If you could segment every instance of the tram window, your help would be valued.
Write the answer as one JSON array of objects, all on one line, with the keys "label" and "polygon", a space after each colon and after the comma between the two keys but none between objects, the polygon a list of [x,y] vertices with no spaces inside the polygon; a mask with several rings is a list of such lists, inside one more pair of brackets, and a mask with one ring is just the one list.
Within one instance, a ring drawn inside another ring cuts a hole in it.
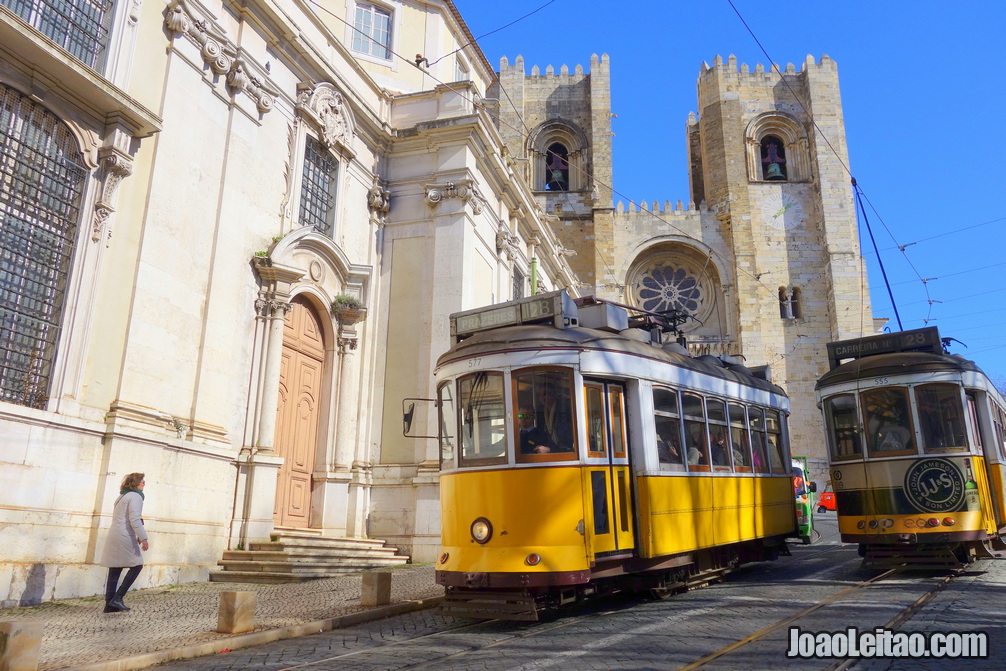
[{"label": "tram window", "polygon": [[451,383],[445,383],[438,388],[439,409],[441,426],[440,433],[441,467],[453,468],[455,464],[457,417],[453,396]]},{"label": "tram window", "polygon": [[871,455],[887,455],[895,453],[907,453],[915,451],[914,430],[908,402],[907,389],[899,387],[885,387],[861,392],[861,400],[864,411],[864,421],[867,438],[867,445]]},{"label": "tram window", "polygon": [[685,393],[682,397],[682,412],[684,420],[686,454],[690,470],[699,470],[706,471],[710,470],[704,410],[702,398],[696,395]]},{"label": "tram window", "polygon": [[594,526],[594,530],[595,534],[606,534],[610,532],[608,509],[608,493],[606,473],[603,471],[590,471]]},{"label": "tram window", "polygon": [[855,397],[851,394],[843,394],[829,398],[824,401],[824,410],[832,459],[839,460],[863,456],[857,417]]},{"label": "tram window", "polygon": [[504,383],[502,373],[488,372],[479,372],[459,380],[461,447],[460,462],[461,467],[506,462],[506,448],[507,442],[504,400]]},{"label": "tram window", "polygon": [[730,403],[728,407],[730,427],[730,435],[731,449],[735,470],[741,472],[751,472],[751,461],[749,457],[749,437],[744,406]]},{"label": "tram window", "polygon": [[767,410],[766,415],[766,446],[768,453],[772,473],[787,473],[791,469],[787,469],[784,459],[784,448],[781,436],[781,427],[779,414],[777,411]]},{"label": "tram window", "polygon": [[928,384],[915,387],[915,394],[923,445],[926,451],[966,450],[968,445],[960,394],[960,387],[952,384]]},{"label": "tram window", "polygon": [[707,399],[707,412],[711,443],[711,457],[713,466],[718,470],[730,470],[731,451],[729,446],[726,407],[724,402],[716,399]]},{"label": "tram window", "polygon": [[622,389],[615,387],[609,387],[609,401],[611,412],[611,421],[612,443],[613,454],[615,458],[625,458],[626,454],[624,429],[625,425],[623,413],[623,406]]},{"label": "tram window", "polygon": [[603,385],[585,384],[587,434],[589,457],[605,457],[607,453],[604,425],[604,414],[603,391]]},{"label": "tram window", "polygon": [[551,455],[545,461],[575,459],[572,384],[572,372],[568,370],[527,369],[513,373],[514,395],[514,406],[517,411],[517,429],[518,461],[535,460],[537,455]]},{"label": "tram window", "polygon": [[756,408],[752,407],[748,409],[750,431],[752,446],[752,461],[754,471],[758,473],[770,473],[770,464],[766,448],[764,412],[761,408]]},{"label": "tram window", "polygon": [[684,466],[684,452],[681,448],[681,424],[678,409],[678,400],[677,393],[673,390],[654,386],[653,394],[658,462],[662,465]]},{"label": "tram window", "polygon": [[976,449],[972,451],[977,454],[984,454],[984,445],[982,433],[982,427],[978,417],[977,403],[975,394],[970,391],[966,393],[966,401],[968,413],[968,420],[969,426],[975,441],[974,446]]},{"label": "tram window", "polygon": [[993,421],[1000,458],[1006,461],[1006,414],[999,405],[993,402],[992,405],[993,413]]}]

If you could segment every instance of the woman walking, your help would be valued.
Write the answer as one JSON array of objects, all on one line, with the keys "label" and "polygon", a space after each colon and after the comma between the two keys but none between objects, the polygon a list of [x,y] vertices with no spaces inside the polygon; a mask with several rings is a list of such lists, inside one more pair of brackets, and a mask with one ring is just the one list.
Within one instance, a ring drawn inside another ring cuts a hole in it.
[{"label": "woman walking", "polygon": [[[105,613],[127,611],[131,609],[123,603],[123,597],[135,580],[142,569],[143,565],[141,550],[148,551],[148,538],[141,518],[144,496],[143,491],[145,484],[143,473],[129,473],[122,481],[119,498],[115,502],[111,522],[105,544],[101,564],[109,569],[106,587],[106,600]],[[129,568],[121,584],[118,584],[121,573],[124,568]]]}]

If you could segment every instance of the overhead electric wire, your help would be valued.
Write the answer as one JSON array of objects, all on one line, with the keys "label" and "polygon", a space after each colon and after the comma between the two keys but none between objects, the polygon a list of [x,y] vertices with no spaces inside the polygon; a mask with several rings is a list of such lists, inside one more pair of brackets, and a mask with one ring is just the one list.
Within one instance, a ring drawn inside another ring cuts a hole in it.
[{"label": "overhead electric wire", "polygon": [[444,55],[429,63],[430,68],[440,61],[456,53],[473,44],[477,44],[479,40],[483,38],[505,29],[527,18],[540,11],[557,0],[549,0],[536,9],[505,25],[476,37],[472,41],[467,43],[461,47]]}]

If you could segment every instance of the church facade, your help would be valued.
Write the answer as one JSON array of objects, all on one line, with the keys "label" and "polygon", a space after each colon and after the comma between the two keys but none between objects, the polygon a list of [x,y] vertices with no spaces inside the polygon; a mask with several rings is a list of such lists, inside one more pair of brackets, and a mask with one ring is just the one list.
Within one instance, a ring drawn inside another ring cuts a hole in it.
[{"label": "church facade", "polygon": [[[819,146],[807,118],[765,72],[748,73],[718,62],[700,74],[700,115],[689,121],[692,187],[688,206],[615,206],[611,191],[610,93],[607,57],[593,59],[590,71],[526,76],[519,62],[494,73],[450,0],[337,0],[315,6],[266,0],[237,5],[213,0],[74,0],[70,13],[51,1],[0,0],[0,546],[0,605],[101,593],[105,571],[96,565],[121,479],[130,471],[146,473],[145,523],[152,543],[138,587],[206,579],[225,551],[268,539],[279,529],[309,529],[324,536],[382,538],[417,561],[433,561],[439,546],[438,449],[434,439],[403,436],[405,401],[416,403],[415,434],[435,435],[433,368],[449,344],[449,313],[562,287],[656,309],[671,305],[696,313],[685,329],[695,351],[744,354],[750,364],[771,363],[794,399],[794,418],[812,410],[805,394],[823,363],[823,342],[856,333],[863,312],[858,246],[847,181]],[[834,63],[809,63],[783,76],[813,100],[813,116],[845,152]],[[491,102],[500,86],[522,93],[522,123]],[[812,420],[802,429],[794,422],[795,441],[821,440]],[[767,178],[770,138],[783,180]]]}]

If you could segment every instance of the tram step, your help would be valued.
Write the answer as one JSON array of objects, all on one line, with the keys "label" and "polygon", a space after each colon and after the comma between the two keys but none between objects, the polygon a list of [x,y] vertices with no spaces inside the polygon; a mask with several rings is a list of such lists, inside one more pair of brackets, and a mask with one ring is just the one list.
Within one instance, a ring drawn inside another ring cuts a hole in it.
[{"label": "tram step", "polygon": [[447,615],[479,619],[497,619],[519,621],[539,621],[534,598],[522,591],[474,592],[459,593],[449,589],[440,607],[440,612]]}]

